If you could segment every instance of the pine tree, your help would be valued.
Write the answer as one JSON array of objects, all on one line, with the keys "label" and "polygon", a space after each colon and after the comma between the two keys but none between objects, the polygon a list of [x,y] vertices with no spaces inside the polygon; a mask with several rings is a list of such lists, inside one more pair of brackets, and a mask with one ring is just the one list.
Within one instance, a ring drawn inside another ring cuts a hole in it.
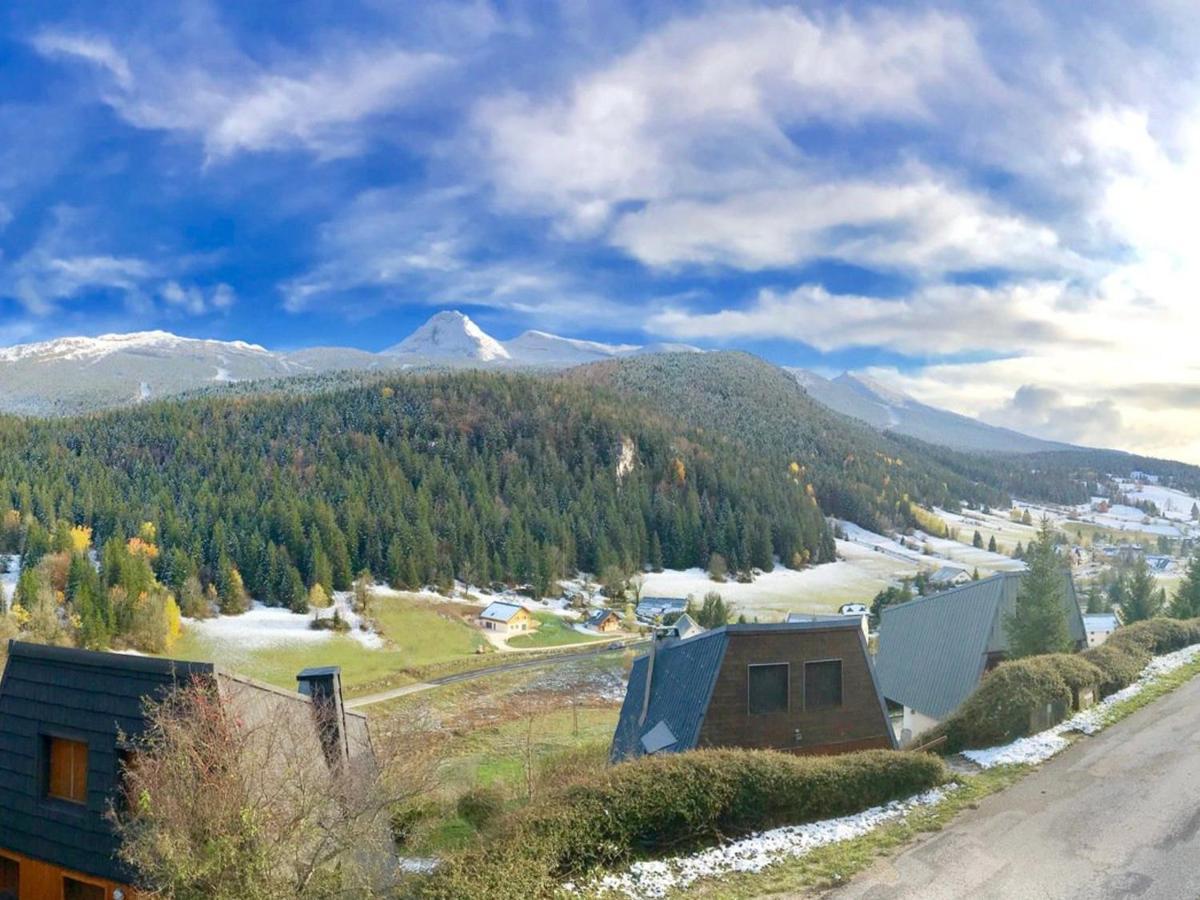
[{"label": "pine tree", "polygon": [[703,627],[711,629],[728,624],[732,612],[719,593],[714,591],[706,593],[702,606],[696,616],[697,623]]},{"label": "pine tree", "polygon": [[1087,603],[1086,610],[1088,614],[1102,614],[1108,612],[1110,608],[1107,603],[1103,592],[1098,584],[1094,582],[1089,587],[1087,593]]},{"label": "pine tree", "polygon": [[981,549],[984,547],[983,539],[980,531],[976,530],[973,536],[972,545],[974,548]]},{"label": "pine tree", "polygon": [[1170,607],[1170,615],[1176,618],[1183,619],[1192,618],[1200,616],[1200,547],[1197,547],[1189,558],[1184,576],[1179,585]]},{"label": "pine tree", "polygon": [[996,539],[994,535],[992,535],[989,540],[987,548],[990,552],[994,553],[998,552],[998,548]]},{"label": "pine tree", "polygon": [[1156,587],[1156,582],[1144,557],[1138,557],[1125,584],[1121,606],[1121,619],[1124,625],[1153,618],[1161,613],[1165,600],[1164,592]]},{"label": "pine tree", "polygon": [[1065,582],[1059,558],[1055,551],[1052,528],[1048,518],[1043,518],[1037,540],[1032,542],[1026,553],[1029,569],[1022,577],[1018,591],[1014,613],[1006,618],[1005,625],[1009,641],[1009,657],[1016,658],[1047,653],[1064,652],[1071,647],[1065,608]]}]

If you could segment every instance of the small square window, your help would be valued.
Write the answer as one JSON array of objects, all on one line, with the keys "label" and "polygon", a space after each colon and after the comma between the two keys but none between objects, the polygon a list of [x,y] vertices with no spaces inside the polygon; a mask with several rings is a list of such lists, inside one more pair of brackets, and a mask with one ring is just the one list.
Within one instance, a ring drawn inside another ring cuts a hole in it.
[{"label": "small square window", "polygon": [[87,803],[87,789],[88,748],[86,743],[62,738],[51,737],[46,739],[46,795],[52,798],[80,804]]},{"label": "small square window", "polygon": [[106,900],[106,890],[104,886],[78,880],[64,875],[63,880],[63,900]]},{"label": "small square window", "polygon": [[828,660],[805,663],[805,710],[815,710],[841,707],[842,703],[842,660]]},{"label": "small square window", "polygon": [[789,667],[787,663],[782,664],[749,665],[748,709],[750,714],[766,714],[788,710],[788,692]]},{"label": "small square window", "polygon": [[0,856],[0,900],[17,900],[20,895],[20,865],[17,860],[4,856]]}]

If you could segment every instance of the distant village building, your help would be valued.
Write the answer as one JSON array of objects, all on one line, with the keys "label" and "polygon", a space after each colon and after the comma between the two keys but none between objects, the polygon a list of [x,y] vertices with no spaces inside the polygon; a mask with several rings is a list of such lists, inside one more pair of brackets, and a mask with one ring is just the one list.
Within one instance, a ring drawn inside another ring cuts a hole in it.
[{"label": "distant village building", "polygon": [[[884,697],[903,706],[901,741],[902,746],[951,715],[976,688],[984,674],[1006,658],[1009,645],[1005,621],[1014,614],[1022,572],[1004,573],[884,609],[881,618],[878,650],[875,661]],[[1063,606],[1071,641],[1078,650],[1087,646],[1087,635],[1071,577],[1064,572]]]},{"label": "distant village building", "polygon": [[930,586],[940,589],[945,589],[964,584],[971,581],[971,574],[963,568],[952,566],[942,566],[928,576],[927,582]]},{"label": "distant village building", "polygon": [[1173,568],[1175,564],[1174,558],[1168,555],[1153,555],[1147,554],[1145,557],[1148,567],[1153,571],[1160,572],[1166,572]]},{"label": "distant village building", "polygon": [[862,633],[854,619],[838,617],[827,620],[792,623],[727,625],[687,639],[655,643],[650,653],[635,660],[611,749],[611,760],[710,747],[736,747],[777,750],[805,754],[832,754],[872,748],[895,748],[895,738]]},{"label": "distant village building", "polygon": [[1083,618],[1087,639],[1087,647],[1094,647],[1104,643],[1108,637],[1120,624],[1115,613],[1105,613],[1103,614],[1084,614]]},{"label": "distant village building", "polygon": [[621,618],[615,611],[608,609],[602,609],[594,612],[587,618],[585,625],[588,629],[602,633],[608,633],[619,631],[621,627]]},{"label": "distant village building", "polygon": [[680,639],[686,639],[705,632],[705,629],[695,622],[689,614],[684,612],[669,625],[665,627],[673,637]]},{"label": "distant village building", "polygon": [[500,633],[523,633],[536,629],[538,623],[531,613],[523,606],[494,600],[479,616],[479,623],[484,629]]},{"label": "distant village building", "polygon": [[679,613],[685,611],[687,607],[687,600],[683,598],[653,597],[643,597],[637,605],[635,611],[636,618],[646,624],[650,624],[670,613]]},{"label": "distant village building", "polygon": [[[287,740],[301,742],[298,755],[333,773],[349,761],[368,760],[372,753],[366,717],[343,708],[338,667],[305,670],[298,675],[299,692],[291,692],[218,671],[210,664],[12,642],[0,689],[0,896],[24,900],[113,900],[134,897],[133,874],[118,857],[119,840],[108,817],[110,803],[119,801],[122,765],[146,729],[145,701],[178,684],[198,678],[210,681],[240,727],[252,728],[271,723],[288,724]],[[254,771],[247,777],[268,778],[280,773]]]}]

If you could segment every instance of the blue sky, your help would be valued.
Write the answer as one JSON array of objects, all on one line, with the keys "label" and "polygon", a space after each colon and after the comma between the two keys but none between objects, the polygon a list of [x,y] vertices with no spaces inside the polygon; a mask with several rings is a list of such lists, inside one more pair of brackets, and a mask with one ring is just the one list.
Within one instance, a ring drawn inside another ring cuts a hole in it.
[{"label": "blue sky", "polygon": [[864,369],[925,400],[1050,437],[1200,459],[1197,270],[1192,242],[1200,212],[1200,75],[1195,56],[1200,19],[1186,3],[1001,4],[477,3],[118,4],[25,2],[0,9],[0,343],[162,327],[185,335],[247,339],[276,349],[328,343],[379,349],[399,340],[437,309],[460,308],[501,339],[535,326],[570,335],[621,341],[675,340],[752,349],[776,361],[828,370]]}]

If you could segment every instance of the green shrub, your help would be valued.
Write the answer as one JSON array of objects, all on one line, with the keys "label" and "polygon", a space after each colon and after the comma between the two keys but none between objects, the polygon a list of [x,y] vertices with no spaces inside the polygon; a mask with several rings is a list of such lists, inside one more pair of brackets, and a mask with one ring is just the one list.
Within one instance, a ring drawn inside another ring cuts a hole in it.
[{"label": "green shrub", "polygon": [[1178,650],[1193,643],[1200,642],[1200,620],[1178,620],[1166,618],[1155,618],[1119,628],[1106,640],[1105,646],[1112,645],[1125,651],[1132,647],[1140,647],[1152,655],[1160,655]]},{"label": "green shrub", "polygon": [[475,787],[461,795],[456,802],[456,813],[479,832],[491,824],[504,810],[504,799],[498,790],[488,787]]},{"label": "green shrub", "polygon": [[1090,687],[1099,686],[1104,680],[1104,674],[1096,665],[1077,654],[1060,653],[1047,655],[1036,658],[1049,665],[1056,671],[1072,691],[1076,691]]},{"label": "green shrub", "polygon": [[930,755],[887,751],[870,751],[835,757],[801,757],[765,751],[709,750],[637,759],[598,771],[591,780],[579,781],[505,819],[489,845],[449,859],[420,889],[427,898],[487,896],[491,899],[513,897],[535,897],[552,894],[558,882],[584,874],[597,866],[610,867],[634,860],[709,845],[722,838],[757,830],[849,814],[942,784],[948,773],[940,760]]},{"label": "green shrub", "polygon": [[1107,696],[1120,690],[1132,683],[1139,675],[1151,658],[1151,653],[1139,643],[1131,642],[1123,648],[1119,644],[1107,642],[1100,646],[1084,651],[1080,656],[1100,669],[1104,676],[1100,684],[1100,692],[1102,696]]},{"label": "green shrub", "polygon": [[979,686],[957,711],[925,738],[932,740],[944,733],[947,741],[938,749],[945,753],[955,753],[963,749],[989,747],[1006,743],[1028,734],[1031,712],[1049,703],[1062,703],[1069,709],[1072,698],[1070,687],[1054,663],[1041,656],[1005,662],[984,677]]}]

